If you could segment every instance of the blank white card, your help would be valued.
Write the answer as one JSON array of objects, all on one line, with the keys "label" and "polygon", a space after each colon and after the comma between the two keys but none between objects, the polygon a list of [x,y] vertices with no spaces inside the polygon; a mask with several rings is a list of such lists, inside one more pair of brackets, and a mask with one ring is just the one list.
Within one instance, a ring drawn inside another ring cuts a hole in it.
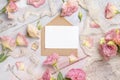
[{"label": "blank white card", "polygon": [[74,49],[78,48],[79,42],[79,28],[76,26],[46,26],[45,29],[45,48],[64,48],[62,49],[67,48],[68,49],[69,48],[73,48],[71,49],[76,48]]}]

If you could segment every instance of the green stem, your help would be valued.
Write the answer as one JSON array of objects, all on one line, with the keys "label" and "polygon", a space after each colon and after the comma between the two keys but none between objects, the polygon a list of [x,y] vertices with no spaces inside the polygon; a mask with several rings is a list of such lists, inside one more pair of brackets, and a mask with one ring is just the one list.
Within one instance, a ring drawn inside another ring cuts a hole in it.
[{"label": "green stem", "polygon": [[62,0],[63,3],[66,1]]},{"label": "green stem", "polygon": [[120,14],[120,10],[119,12],[117,9],[116,14]]}]

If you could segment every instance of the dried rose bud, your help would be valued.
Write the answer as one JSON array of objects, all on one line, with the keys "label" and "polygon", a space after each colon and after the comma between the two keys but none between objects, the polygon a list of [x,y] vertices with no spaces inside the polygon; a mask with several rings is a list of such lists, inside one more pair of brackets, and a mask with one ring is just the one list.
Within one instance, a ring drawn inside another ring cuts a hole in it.
[{"label": "dried rose bud", "polygon": [[2,45],[4,48],[9,48],[7,49],[13,50],[16,46],[15,40],[12,38],[8,36],[2,36],[1,38],[0,36],[0,41]]},{"label": "dried rose bud", "polygon": [[110,19],[114,17],[115,15],[119,13],[118,8],[117,10],[116,6],[112,5],[114,4],[108,3],[105,9],[105,17],[106,19]]},{"label": "dried rose bud", "polygon": [[16,40],[17,45],[20,46],[28,46],[28,41],[24,35],[20,33],[18,33]]},{"label": "dried rose bud", "polygon": [[27,28],[27,32],[30,37],[35,38],[39,38],[39,32],[36,26],[35,28],[33,25],[29,24]]}]

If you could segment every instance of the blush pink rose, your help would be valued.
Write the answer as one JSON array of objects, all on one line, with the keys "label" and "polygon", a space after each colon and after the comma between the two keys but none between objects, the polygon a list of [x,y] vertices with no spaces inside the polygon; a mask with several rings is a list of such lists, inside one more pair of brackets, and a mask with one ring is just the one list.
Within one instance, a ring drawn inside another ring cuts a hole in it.
[{"label": "blush pink rose", "polygon": [[118,10],[117,9],[113,4],[109,3],[108,3],[105,9],[105,18],[107,19],[111,19],[112,18],[117,14]]},{"label": "blush pink rose", "polygon": [[27,0],[27,3],[31,5],[32,5],[37,8],[45,3],[45,0]]},{"label": "blush pink rose", "polygon": [[100,43],[100,48],[99,49],[100,53],[106,61],[107,60],[108,60],[112,57],[117,55],[117,51],[118,49],[114,42],[112,41],[107,41],[109,42],[105,42],[101,44]]},{"label": "blush pink rose", "polygon": [[110,30],[110,31],[106,33],[105,38],[105,39],[109,41],[110,40],[114,41],[117,45],[120,45],[120,29],[114,29]]},{"label": "blush pink rose", "polygon": [[15,12],[19,9],[18,8],[14,1],[10,1],[6,7],[6,12],[10,12],[11,13]]},{"label": "blush pink rose", "polygon": [[1,43],[4,48],[9,48],[7,49],[13,50],[16,46],[15,40],[12,38],[8,36],[4,36],[0,37],[0,39]]},{"label": "blush pink rose", "polygon": [[40,80],[50,80],[51,79],[51,75],[49,69],[47,69],[42,76],[42,79]]},{"label": "blush pink rose", "polygon": [[72,0],[68,0],[68,1],[63,3],[61,16],[70,16],[71,15],[78,10],[78,3],[76,1]]},{"label": "blush pink rose", "polygon": [[44,62],[43,64],[46,65],[55,65],[57,63],[59,56],[59,55],[55,53],[51,55],[47,57],[47,58]]},{"label": "blush pink rose", "polygon": [[79,69],[72,69],[67,73],[66,78],[68,78],[72,80],[86,80],[86,74],[83,70]]}]

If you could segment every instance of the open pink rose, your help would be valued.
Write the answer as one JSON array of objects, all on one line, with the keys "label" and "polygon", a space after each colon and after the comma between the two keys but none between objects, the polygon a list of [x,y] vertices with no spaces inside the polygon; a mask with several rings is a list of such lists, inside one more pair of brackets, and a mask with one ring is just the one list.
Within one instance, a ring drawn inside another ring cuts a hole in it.
[{"label": "open pink rose", "polygon": [[67,73],[66,78],[69,78],[71,80],[86,80],[86,74],[83,70],[79,69],[72,69]]},{"label": "open pink rose", "polygon": [[107,41],[109,42],[106,41],[102,43],[101,42],[99,50],[101,55],[103,56],[105,60],[109,60],[109,58],[110,58],[117,55],[117,51],[118,49],[114,42],[112,41]]},{"label": "open pink rose", "polygon": [[15,12],[19,9],[18,8],[14,1],[10,1],[6,7],[6,12],[10,12],[11,13]]},{"label": "open pink rose", "polygon": [[31,5],[32,5],[37,8],[45,3],[45,0],[27,0],[27,3]]},{"label": "open pink rose", "polygon": [[51,55],[47,57],[47,58],[44,62],[43,64],[46,65],[52,65],[52,66],[56,64],[58,60],[59,56],[59,55],[55,53]]},{"label": "open pink rose", "polygon": [[68,1],[63,3],[61,16],[70,16],[71,15],[78,10],[78,3],[74,0],[68,0]]},{"label": "open pink rose", "polygon": [[113,18],[117,13],[118,15],[118,10],[117,9],[113,4],[109,3],[108,3],[105,9],[105,17],[106,19],[110,19]]},{"label": "open pink rose", "polygon": [[0,39],[1,43],[4,48],[9,48],[7,49],[13,50],[16,46],[15,40],[12,38],[8,36],[4,36],[0,37]]},{"label": "open pink rose", "polygon": [[49,69],[47,69],[42,76],[42,80],[50,80],[51,79],[51,75]]},{"label": "open pink rose", "polygon": [[24,35],[20,33],[17,34],[16,42],[18,46],[28,46],[28,41],[25,36],[26,35]]}]

